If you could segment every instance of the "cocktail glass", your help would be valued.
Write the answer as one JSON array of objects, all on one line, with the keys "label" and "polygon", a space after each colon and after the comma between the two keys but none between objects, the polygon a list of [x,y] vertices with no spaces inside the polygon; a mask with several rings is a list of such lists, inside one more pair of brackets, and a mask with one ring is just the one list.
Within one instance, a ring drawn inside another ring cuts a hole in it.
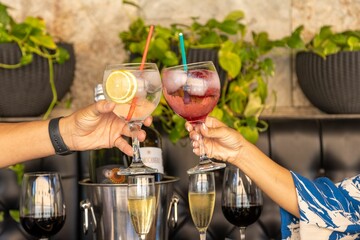
[{"label": "cocktail glass", "polygon": [[139,141],[137,137],[137,133],[141,128],[142,122],[146,117],[150,116],[157,106],[160,100],[162,91],[162,85],[159,71],[155,63],[126,63],[124,64],[120,64],[108,65],[104,71],[103,84],[103,89],[105,98],[116,103],[116,106],[113,112],[118,116],[124,119],[128,124],[132,134],[132,144],[134,152],[132,162],[128,168],[119,170],[121,171],[117,174],[124,175],[147,174],[156,173],[158,170],[145,166],[141,159],[139,148]]},{"label": "cocktail glass", "polygon": [[[165,68],[162,70],[163,90],[164,97],[169,105],[174,111],[176,113],[188,121],[194,126],[204,124],[205,119],[217,104],[220,94],[220,82],[218,74],[214,65],[211,61],[206,61]],[[205,153],[202,137],[199,139],[200,145],[200,160],[198,165],[188,170],[188,174],[193,174],[225,168],[227,164],[213,162]],[[195,128],[199,131],[199,127]]]}]

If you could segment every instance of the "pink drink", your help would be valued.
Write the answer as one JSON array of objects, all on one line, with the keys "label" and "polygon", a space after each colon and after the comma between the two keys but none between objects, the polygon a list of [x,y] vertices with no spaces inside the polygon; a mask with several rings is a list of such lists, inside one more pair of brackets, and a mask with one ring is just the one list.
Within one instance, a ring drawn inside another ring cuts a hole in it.
[{"label": "pink drink", "polygon": [[167,102],[176,113],[188,121],[192,122],[203,121],[216,105],[220,95],[220,82],[217,72],[204,69],[199,70],[189,70],[187,73],[183,71],[179,70],[164,72],[163,79],[164,86],[163,90],[164,96]]}]

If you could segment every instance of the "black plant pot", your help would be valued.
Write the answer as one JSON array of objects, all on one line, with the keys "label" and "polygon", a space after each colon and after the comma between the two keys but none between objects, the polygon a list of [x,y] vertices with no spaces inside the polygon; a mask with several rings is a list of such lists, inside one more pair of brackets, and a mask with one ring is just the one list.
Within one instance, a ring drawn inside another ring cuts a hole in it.
[{"label": "black plant pot", "polygon": [[[6,69],[0,68],[0,117],[36,117],[45,113],[51,102],[53,97],[49,81],[49,68],[47,59],[35,55],[31,64],[15,69]],[[75,69],[75,57],[73,45],[65,43],[58,43],[58,45],[66,49],[70,55],[70,59],[62,64],[54,63],[54,79],[59,101],[61,100],[69,90],[73,82]],[[18,63],[21,56],[20,50],[16,44],[10,43],[0,44],[0,63],[13,64]]]},{"label": "black plant pot", "polygon": [[326,113],[337,114],[353,114],[360,113],[360,51],[356,51],[352,52],[341,52],[328,56],[324,59],[316,54],[308,52],[299,52],[296,56],[295,68],[297,77],[301,88],[305,95],[314,106]]}]

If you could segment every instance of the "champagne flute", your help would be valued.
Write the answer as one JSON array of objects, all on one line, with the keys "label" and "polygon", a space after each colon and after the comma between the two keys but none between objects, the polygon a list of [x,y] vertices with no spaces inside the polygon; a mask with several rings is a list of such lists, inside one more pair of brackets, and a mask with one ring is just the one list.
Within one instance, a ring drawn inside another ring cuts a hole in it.
[{"label": "champagne flute", "polygon": [[245,240],[245,233],[246,227],[252,224],[257,221],[261,214],[263,202],[262,193],[255,183],[246,175],[236,167],[232,165],[228,165],[225,170],[223,182],[222,201],[222,211],[226,219],[232,224],[239,228],[240,232],[240,239]]},{"label": "champagne flute", "polygon": [[160,74],[156,64],[154,63],[127,63],[123,64],[108,65],[104,71],[103,84],[103,89],[105,98],[116,103],[116,106],[113,112],[118,116],[122,118],[127,122],[132,134],[132,144],[134,153],[132,162],[128,168],[120,170],[119,175],[147,174],[156,173],[157,170],[146,166],[141,159],[139,148],[139,142],[136,136],[142,125],[142,121],[147,117],[150,116],[157,106],[161,98],[162,86]]},{"label": "champagne flute", "polygon": [[128,209],[130,216],[135,232],[139,235],[139,239],[145,240],[146,236],[149,232],[154,216],[155,216],[156,204],[155,190],[154,177],[153,175],[137,175],[135,176],[129,176],[128,183]]},{"label": "champagne flute", "polygon": [[206,232],[209,225],[211,221],[214,209],[215,203],[215,181],[214,172],[205,172],[203,173],[193,174],[189,175],[189,190],[188,194],[189,204],[191,215],[194,223],[200,234],[200,240],[206,240]]},{"label": "champagne flute", "polygon": [[46,239],[60,231],[64,224],[65,220],[65,204],[61,181],[59,174],[55,172],[35,172],[33,173],[25,173],[23,179],[21,187],[20,208],[20,222],[25,231],[31,235],[40,239]]},{"label": "champagne flute", "polygon": [[[220,95],[220,82],[218,74],[214,65],[210,60],[205,62],[200,62],[166,68],[162,69],[163,89],[163,93],[166,100],[169,105],[174,111],[176,113],[188,121],[194,126],[201,126],[204,122],[207,115],[211,112],[218,102]],[[225,168],[226,164],[213,162],[205,153],[204,146],[201,135],[200,133],[200,160],[198,165],[188,170],[187,173],[192,174]],[[198,130],[199,132],[199,128],[194,128]]]}]

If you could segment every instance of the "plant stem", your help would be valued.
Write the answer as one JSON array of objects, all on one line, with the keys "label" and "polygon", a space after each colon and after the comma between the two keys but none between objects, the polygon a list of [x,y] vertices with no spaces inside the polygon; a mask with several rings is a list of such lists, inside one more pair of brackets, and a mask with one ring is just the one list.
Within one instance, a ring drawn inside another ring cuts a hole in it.
[{"label": "plant stem", "polygon": [[52,101],[43,117],[44,120],[48,118],[55,105],[57,102],[57,92],[54,80],[54,69],[53,60],[50,58],[48,58],[49,72],[49,81],[53,97]]},{"label": "plant stem", "polygon": [[22,66],[21,63],[13,64],[6,64],[0,63],[0,68],[10,69],[14,69],[18,68]]}]

